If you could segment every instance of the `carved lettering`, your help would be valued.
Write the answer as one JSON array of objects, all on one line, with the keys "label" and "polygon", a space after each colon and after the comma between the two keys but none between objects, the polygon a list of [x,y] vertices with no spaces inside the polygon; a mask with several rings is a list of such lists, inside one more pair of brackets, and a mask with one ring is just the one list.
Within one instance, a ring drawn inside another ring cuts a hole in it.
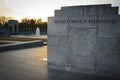
[{"label": "carved lettering", "polygon": [[59,24],[65,24],[70,23],[74,24],[75,23],[80,24],[84,24],[88,23],[93,24],[99,23],[104,24],[114,24],[118,22],[120,22],[115,19],[79,19],[77,20],[54,20],[54,23]]}]

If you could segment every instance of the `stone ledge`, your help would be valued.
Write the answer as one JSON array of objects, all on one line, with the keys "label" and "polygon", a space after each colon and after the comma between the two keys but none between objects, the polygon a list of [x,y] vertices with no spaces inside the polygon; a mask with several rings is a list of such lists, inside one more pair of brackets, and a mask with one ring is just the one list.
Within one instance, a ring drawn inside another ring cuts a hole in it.
[{"label": "stone ledge", "polygon": [[0,52],[2,52],[14,50],[24,49],[28,48],[37,47],[43,46],[43,42],[41,40],[37,40],[35,41],[23,42],[19,43],[6,45],[4,46],[5,45],[0,46]]}]

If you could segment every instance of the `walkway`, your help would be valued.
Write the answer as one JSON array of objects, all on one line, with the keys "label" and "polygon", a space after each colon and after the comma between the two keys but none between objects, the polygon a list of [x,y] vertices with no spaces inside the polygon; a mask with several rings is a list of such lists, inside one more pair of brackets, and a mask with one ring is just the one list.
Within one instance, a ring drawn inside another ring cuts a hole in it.
[{"label": "walkway", "polygon": [[17,50],[5,52],[0,53],[0,80],[118,80],[116,79],[107,78],[95,76],[82,74],[70,72],[61,71],[52,69],[47,69],[47,59],[46,61],[47,53],[47,46],[43,46],[43,47],[27,49],[19,50]]}]

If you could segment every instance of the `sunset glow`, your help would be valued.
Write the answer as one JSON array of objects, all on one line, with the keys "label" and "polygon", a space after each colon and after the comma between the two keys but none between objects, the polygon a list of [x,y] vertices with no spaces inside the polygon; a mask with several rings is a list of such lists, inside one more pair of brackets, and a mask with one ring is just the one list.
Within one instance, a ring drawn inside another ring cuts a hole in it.
[{"label": "sunset glow", "polygon": [[119,0],[98,0],[100,1],[96,0],[72,0],[68,1],[70,0],[0,0],[0,16],[6,16],[13,17],[15,19],[20,20],[22,18],[27,18],[25,17],[32,18],[42,18],[43,21],[47,21],[47,17],[49,16],[53,16],[54,14],[54,10],[56,9],[60,9],[60,7],[65,6],[80,5],[95,4],[104,4],[102,3],[106,4],[109,3],[109,4],[111,3],[112,5],[119,6],[119,2],[120,4]]}]

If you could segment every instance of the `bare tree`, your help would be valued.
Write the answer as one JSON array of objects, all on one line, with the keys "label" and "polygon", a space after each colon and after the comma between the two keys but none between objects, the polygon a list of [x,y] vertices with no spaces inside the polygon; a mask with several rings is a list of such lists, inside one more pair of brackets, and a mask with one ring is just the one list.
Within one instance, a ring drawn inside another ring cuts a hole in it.
[{"label": "bare tree", "polygon": [[13,18],[11,17],[0,16],[0,23],[1,25],[5,25],[8,21],[9,20]]}]

